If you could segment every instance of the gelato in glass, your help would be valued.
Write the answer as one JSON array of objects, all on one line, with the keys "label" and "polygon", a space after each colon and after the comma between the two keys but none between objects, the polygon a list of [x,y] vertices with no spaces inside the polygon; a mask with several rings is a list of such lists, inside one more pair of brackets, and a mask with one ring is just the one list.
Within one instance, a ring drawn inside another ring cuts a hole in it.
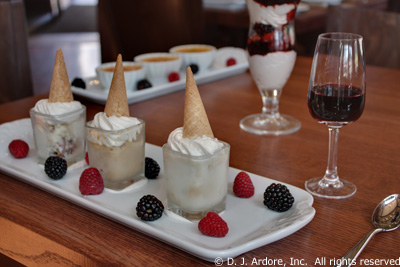
[{"label": "gelato in glass", "polygon": [[167,192],[167,209],[189,220],[199,220],[207,214],[207,212],[212,211],[219,213],[225,210],[228,181],[228,171],[229,165],[230,145],[215,138],[212,131],[192,73],[189,66],[187,73],[184,114],[184,126],[176,129],[169,135],[168,142],[163,146],[164,172],[166,178]]},{"label": "gelato in glass", "polygon": [[48,99],[39,100],[30,111],[30,115],[33,129],[34,139],[39,164],[43,164],[49,156],[57,155],[63,157],[70,164],[74,163],[83,159],[85,155],[85,148],[86,146],[84,126],[86,122],[86,108],[78,101],[74,101],[63,56],[61,49],[56,52],[56,58],[54,67],[52,80]]}]

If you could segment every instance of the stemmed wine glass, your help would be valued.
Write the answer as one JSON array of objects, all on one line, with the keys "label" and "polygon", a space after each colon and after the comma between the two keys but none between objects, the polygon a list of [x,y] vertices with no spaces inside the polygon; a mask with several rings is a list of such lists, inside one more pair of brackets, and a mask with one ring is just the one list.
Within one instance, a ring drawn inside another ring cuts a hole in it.
[{"label": "stemmed wine glass", "polygon": [[[292,133],[300,129],[301,125],[300,121],[288,115],[281,115],[279,112],[279,100],[284,86],[289,78],[294,66],[296,59],[296,52],[294,48],[295,42],[294,19],[297,5],[300,0],[287,2],[283,1],[282,8],[274,1],[265,1],[247,0],[247,4],[250,17],[250,26],[248,35],[247,48],[249,56],[249,66],[251,74],[261,94],[263,104],[262,113],[250,115],[244,118],[240,122],[241,129],[254,134],[265,135],[279,135]],[[282,11],[279,15],[271,16],[271,11],[277,9]]]},{"label": "stemmed wine glass", "polygon": [[361,115],[364,109],[366,86],[366,77],[363,41],[362,36],[351,33],[339,33],[326,33],[319,35],[316,46],[314,55],[310,77],[308,95],[308,108],[313,118],[319,122],[327,125],[329,130],[329,151],[327,168],[324,176],[310,179],[305,184],[305,188],[314,195],[327,198],[345,198],[353,195],[356,191],[356,187],[353,183],[339,178],[337,170],[337,151],[339,130],[345,125],[357,120]]}]

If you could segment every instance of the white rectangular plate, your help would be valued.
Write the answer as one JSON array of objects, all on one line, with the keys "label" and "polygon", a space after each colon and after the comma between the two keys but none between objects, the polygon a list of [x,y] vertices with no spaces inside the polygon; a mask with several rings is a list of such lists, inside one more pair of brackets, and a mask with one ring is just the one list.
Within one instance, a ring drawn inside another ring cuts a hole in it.
[{"label": "white rectangular plate", "polygon": [[[153,84],[153,87],[141,90],[131,91],[127,91],[128,104],[139,102],[181,90],[185,88],[186,84],[185,73],[181,72],[180,75],[181,79],[177,81],[173,82],[157,84]],[[194,77],[198,85],[207,83],[243,73],[248,69],[248,61],[242,62],[232,66],[218,69],[211,69],[202,73],[195,74]],[[86,84],[86,89],[79,88],[72,86],[71,89],[73,93],[99,104],[105,104],[108,96],[108,91],[104,89],[104,88],[96,77],[90,77],[88,78],[83,78]]]},{"label": "white rectangular plate", "polygon": [[[297,231],[309,223],[315,215],[315,210],[312,206],[313,198],[309,193],[299,188],[286,184],[295,199],[294,205],[289,211],[280,213],[269,210],[263,205],[263,193],[268,185],[277,181],[249,173],[255,187],[255,195],[248,199],[242,199],[234,196],[232,192],[232,184],[235,176],[240,170],[233,168],[229,168],[229,189],[226,210],[220,215],[227,223],[229,227],[229,232],[225,238],[215,238],[202,235],[197,228],[197,223],[190,222],[166,213],[157,221],[149,222],[144,222],[137,217],[135,212],[136,204],[143,195],[150,194],[154,195],[165,203],[166,195],[164,183],[162,151],[160,147],[146,143],[146,156],[153,158],[160,164],[161,170],[159,177],[154,180],[150,180],[141,187],[118,192],[106,189],[101,195],[83,197],[78,189],[80,173],[88,167],[84,161],[79,162],[68,169],[66,176],[57,181],[49,179],[44,172],[43,167],[37,164],[30,119],[23,119],[0,125],[0,170],[5,172],[25,182],[33,185],[113,220],[160,240],[207,261],[213,261],[218,257],[226,260],[283,238]],[[9,154],[8,145],[14,139],[23,139],[28,143],[31,149],[27,157],[23,159],[15,159]]]}]

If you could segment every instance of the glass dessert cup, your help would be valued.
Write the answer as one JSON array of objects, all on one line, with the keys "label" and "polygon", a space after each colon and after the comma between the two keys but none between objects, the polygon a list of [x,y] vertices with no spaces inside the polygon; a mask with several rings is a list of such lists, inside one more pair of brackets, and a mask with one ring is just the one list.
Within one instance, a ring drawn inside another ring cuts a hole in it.
[{"label": "glass dessert cup", "polygon": [[86,107],[82,105],[82,108],[77,110],[60,115],[51,115],[38,112],[32,109],[30,110],[30,114],[38,162],[40,164],[44,164],[48,157],[57,155],[62,157],[67,161],[68,165],[72,164],[84,159],[85,155],[86,142],[85,129],[84,131],[86,120]]},{"label": "glass dessert cup", "polygon": [[167,209],[191,221],[197,221],[204,217],[207,213],[211,211],[218,213],[225,211],[228,182],[229,157],[230,151],[230,145],[223,142],[224,146],[213,155],[196,156],[192,156],[172,150],[168,144],[163,145],[164,171],[166,180],[167,202]]},{"label": "glass dessert cup", "polygon": [[[142,119],[140,124],[121,130],[109,131],[89,126],[90,122],[86,125],[87,143],[90,166],[98,169],[102,176],[105,187],[114,190],[121,190],[145,178],[144,174],[145,162],[145,124]],[[95,141],[100,141],[100,144]]]},{"label": "glass dessert cup", "polygon": [[366,84],[365,71],[365,60],[363,56],[363,39],[360,35],[348,33],[327,33],[319,35],[314,55],[310,78],[308,94],[308,108],[312,117],[320,123],[327,125],[329,130],[329,149],[327,169],[324,176],[310,179],[305,182],[305,187],[307,191],[316,196],[320,197],[338,199],[350,197],[356,193],[357,188],[353,183],[339,178],[337,167],[337,154],[339,131],[343,126],[355,121],[361,116],[364,109],[365,101]]},{"label": "glass dessert cup", "polygon": [[241,129],[254,134],[263,135],[277,135],[290,134],[300,129],[301,125],[300,121],[288,115],[281,115],[279,112],[279,102],[283,87],[289,78],[294,66],[296,59],[296,53],[294,49],[295,39],[293,20],[284,25],[275,27],[271,25],[260,23],[252,23],[250,26],[247,47],[249,55],[249,64],[250,72],[261,94],[263,104],[262,113],[250,115],[244,118],[240,122]]}]

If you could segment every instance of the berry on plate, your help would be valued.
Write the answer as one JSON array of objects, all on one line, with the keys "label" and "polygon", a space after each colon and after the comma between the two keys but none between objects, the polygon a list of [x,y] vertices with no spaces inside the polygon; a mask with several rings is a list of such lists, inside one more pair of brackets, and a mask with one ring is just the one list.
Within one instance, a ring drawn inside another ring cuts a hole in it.
[{"label": "berry on plate", "polygon": [[235,178],[233,185],[233,191],[236,196],[242,198],[249,198],[254,195],[254,186],[249,175],[246,173],[242,171],[243,172],[239,172]]},{"label": "berry on plate", "polygon": [[143,79],[143,80],[138,81],[137,85],[137,89],[140,90],[146,89],[152,87],[152,85],[147,79]]},{"label": "berry on plate", "polygon": [[17,140],[13,140],[9,145],[8,148],[11,155],[16,158],[22,158],[26,157],[29,151],[29,147],[27,143],[24,141],[20,139],[15,139]]},{"label": "berry on plate", "polygon": [[74,79],[71,84],[73,86],[79,88],[86,89],[86,85],[85,81],[81,78],[77,78],[79,77],[75,78]]},{"label": "berry on plate", "polygon": [[226,236],[229,230],[227,223],[216,213],[214,212],[208,212],[206,216],[201,219],[198,224],[198,228],[201,233],[207,236],[216,237],[222,237]]},{"label": "berry on plate", "polygon": [[88,168],[83,171],[80,177],[79,184],[79,189],[82,195],[96,195],[102,193],[104,189],[104,184],[103,179],[98,169],[94,168]]},{"label": "berry on plate", "polygon": [[153,159],[149,157],[145,157],[145,177],[149,179],[154,179],[158,176],[160,171],[160,167],[158,163]]},{"label": "berry on plate", "polygon": [[271,185],[267,187],[264,193],[264,205],[268,207],[270,209],[275,211],[282,212],[289,210],[292,206],[294,202],[294,198],[291,194],[289,190],[286,186],[279,183],[278,184],[272,183]]},{"label": "berry on plate", "polygon": [[227,58],[226,65],[227,66],[229,66],[236,65],[236,61],[235,58],[229,58],[228,60]]},{"label": "berry on plate", "polygon": [[193,74],[196,74],[199,70],[199,68],[197,64],[191,64],[189,65],[191,69]]},{"label": "berry on plate", "polygon": [[137,204],[136,209],[136,213],[138,217],[142,220],[147,221],[153,221],[158,219],[162,216],[164,209],[164,207],[161,201],[154,196],[152,195],[146,195],[141,198]]},{"label": "berry on plate", "polygon": [[171,82],[178,81],[180,78],[179,73],[175,72],[173,72],[169,74],[168,78],[169,82]]},{"label": "berry on plate", "polygon": [[52,179],[57,180],[61,179],[66,174],[67,170],[67,163],[65,159],[61,157],[57,156],[51,156],[46,159],[44,166],[44,170],[48,177]]}]

